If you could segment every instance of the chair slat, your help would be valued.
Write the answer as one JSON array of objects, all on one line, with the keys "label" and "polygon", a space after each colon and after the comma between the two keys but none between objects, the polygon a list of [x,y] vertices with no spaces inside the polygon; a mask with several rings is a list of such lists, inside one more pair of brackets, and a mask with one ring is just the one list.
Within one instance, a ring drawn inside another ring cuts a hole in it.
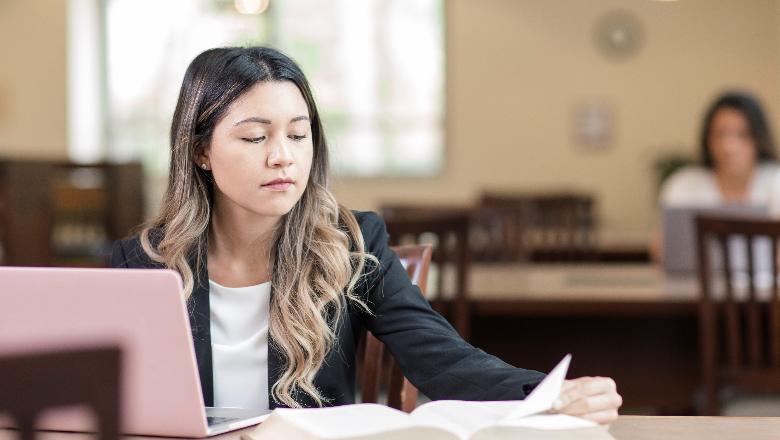
[{"label": "chair slat", "polygon": [[748,351],[750,365],[758,368],[761,364],[761,347],[763,346],[760,321],[760,312],[756,296],[754,250],[755,236],[749,233],[746,237],[745,244],[747,248],[748,278],[749,282],[748,291],[748,298],[745,305],[746,311]]},{"label": "chair slat", "polygon": [[[363,403],[378,403],[382,384],[387,383],[388,396],[387,401],[388,406],[405,411],[411,412],[416,405],[418,393],[413,384],[405,377],[401,368],[391,355],[387,364],[383,361],[386,348],[383,343],[372,334],[366,331],[363,338],[363,356],[361,370],[361,399]],[[413,284],[418,285],[423,296],[427,288],[427,281],[432,254],[431,245],[407,245],[392,247],[407,272]]]},{"label": "chair slat", "polygon": [[772,264],[771,262],[772,287],[770,303],[769,318],[768,333],[767,337],[770,344],[771,358],[770,365],[775,368],[780,368],[780,296],[778,286],[778,239],[772,236],[771,243]]},{"label": "chair slat", "polygon": [[379,395],[382,372],[384,346],[371,332],[366,332],[365,337],[365,351],[362,376],[363,375],[361,387],[362,391],[362,403],[377,403],[379,399]]},{"label": "chair slat", "polygon": [[727,350],[729,365],[734,369],[738,368],[741,362],[741,336],[738,304],[737,306],[734,290],[731,267],[732,267],[728,243],[728,236],[717,236],[717,241],[721,250],[723,265],[723,274],[725,282],[725,311]]},{"label": "chair slat", "polygon": [[702,379],[705,397],[705,414],[715,414],[718,406],[717,392],[716,366],[718,357],[717,332],[717,307],[713,300],[712,285],[712,276],[710,256],[711,237],[709,233],[709,223],[707,219],[697,218],[696,222],[697,248],[700,295],[699,308],[699,322],[700,358],[702,373]]}]

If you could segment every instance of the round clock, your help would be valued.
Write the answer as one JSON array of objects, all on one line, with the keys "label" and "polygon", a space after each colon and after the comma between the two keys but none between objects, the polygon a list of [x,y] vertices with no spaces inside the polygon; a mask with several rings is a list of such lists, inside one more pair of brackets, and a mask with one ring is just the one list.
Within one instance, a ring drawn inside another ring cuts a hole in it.
[{"label": "round clock", "polygon": [[618,11],[611,11],[601,16],[596,22],[594,30],[594,42],[598,51],[608,58],[618,60],[628,59],[637,53],[642,46],[644,37],[641,23],[637,17],[631,13],[624,11],[616,10]]}]

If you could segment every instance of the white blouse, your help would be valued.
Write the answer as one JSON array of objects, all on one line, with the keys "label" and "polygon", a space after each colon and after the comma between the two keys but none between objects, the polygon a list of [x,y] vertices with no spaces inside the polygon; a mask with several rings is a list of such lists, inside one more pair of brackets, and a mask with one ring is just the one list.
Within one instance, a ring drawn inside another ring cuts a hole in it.
[{"label": "white blouse", "polygon": [[[674,173],[663,185],[660,196],[660,204],[664,207],[687,206],[715,206],[725,203],[712,170],[699,166],[688,166]],[[747,203],[754,205],[768,206],[771,214],[776,215],[780,214],[780,165],[773,163],[762,163],[757,166],[748,190]]]},{"label": "white blouse", "polygon": [[214,407],[235,407],[253,409],[269,409],[268,391],[268,329],[271,286],[270,282],[252,286],[236,288],[228,288],[210,280],[210,324],[213,365]]}]

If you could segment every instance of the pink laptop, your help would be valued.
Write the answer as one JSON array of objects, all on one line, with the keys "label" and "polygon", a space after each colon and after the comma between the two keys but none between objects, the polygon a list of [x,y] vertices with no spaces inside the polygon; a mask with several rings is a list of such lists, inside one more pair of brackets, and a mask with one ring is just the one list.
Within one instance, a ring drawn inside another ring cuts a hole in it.
[{"label": "pink laptop", "polygon": [[[122,347],[123,362],[122,369],[122,430],[129,434],[186,437],[206,437],[256,424],[266,418],[269,411],[204,407],[186,307],[182,294],[182,283],[178,273],[167,270],[29,268],[0,267],[0,355],[111,344]],[[39,428],[75,431],[92,430],[93,422],[86,415],[77,411],[56,410],[47,415],[39,424]]]}]

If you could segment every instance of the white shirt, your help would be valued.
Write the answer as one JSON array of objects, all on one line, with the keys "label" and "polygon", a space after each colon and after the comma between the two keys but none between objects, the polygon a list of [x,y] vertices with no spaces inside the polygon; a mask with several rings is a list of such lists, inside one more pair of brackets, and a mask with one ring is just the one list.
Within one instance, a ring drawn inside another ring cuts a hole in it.
[{"label": "white shirt", "polygon": [[[716,206],[724,203],[724,199],[716,180],[714,172],[701,166],[688,166],[674,173],[664,184],[661,190],[660,199],[661,206],[665,207],[686,206]],[[747,204],[768,206],[770,214],[775,215],[780,214],[780,165],[773,163],[762,163],[757,166],[747,191]]]},{"label": "white shirt", "polygon": [[214,407],[236,407],[254,409],[269,409],[268,388],[268,329],[271,286],[270,282],[248,287],[228,288],[210,280],[210,324],[213,365]]}]

